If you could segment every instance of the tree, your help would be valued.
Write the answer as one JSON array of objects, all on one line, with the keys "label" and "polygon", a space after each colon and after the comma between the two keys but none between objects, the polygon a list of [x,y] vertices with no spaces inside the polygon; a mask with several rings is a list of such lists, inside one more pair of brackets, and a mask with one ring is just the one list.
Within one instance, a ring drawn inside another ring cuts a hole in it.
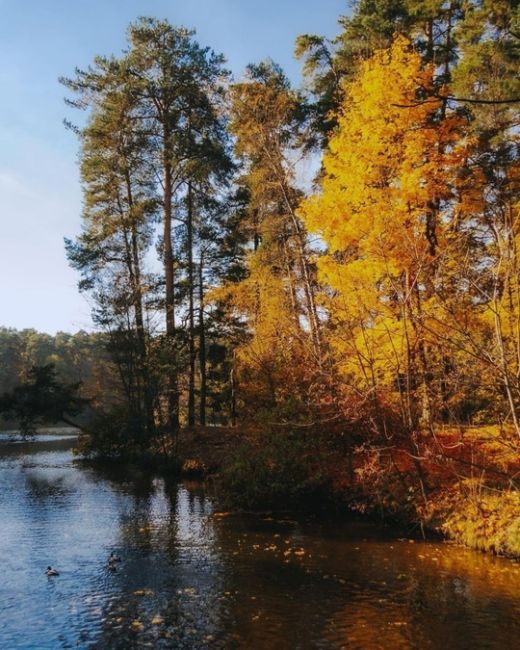
[{"label": "tree", "polygon": [[33,366],[28,373],[28,380],[16,386],[12,391],[3,393],[0,397],[0,414],[17,419],[23,436],[35,435],[37,426],[46,423],[54,423],[65,422],[74,426],[78,426],[69,418],[79,414],[89,401],[77,395],[80,383],[66,384],[58,381],[53,363],[41,366]]},{"label": "tree", "polygon": [[465,19],[457,34],[460,44],[461,60],[453,74],[455,96],[467,99],[466,109],[470,121],[469,131],[473,144],[470,164],[480,181],[464,199],[482,248],[477,267],[473,272],[472,285],[477,293],[476,300],[486,306],[483,315],[483,326],[493,333],[482,356],[500,379],[508,402],[509,414],[520,436],[520,387],[518,381],[520,369],[518,320],[519,316],[520,272],[518,253],[520,186],[518,175],[519,140],[517,131],[518,121],[517,105],[508,101],[520,97],[520,82],[518,77],[520,8],[514,3],[506,1],[485,2],[467,4]]},{"label": "tree", "polygon": [[[299,327],[302,314],[307,322],[316,359],[320,359],[320,327],[314,293],[315,293],[305,231],[295,211],[302,194],[295,188],[295,177],[298,160],[298,149],[302,141],[302,120],[300,99],[291,91],[283,73],[276,65],[266,63],[249,67],[250,82],[234,85],[232,92],[233,101],[231,129],[236,138],[236,151],[246,162],[249,171],[245,180],[249,190],[253,220],[255,249],[263,244],[266,249],[267,237],[281,244],[282,264],[287,277],[294,323]],[[264,229],[263,220],[270,216],[279,222]]]},{"label": "tree", "polygon": [[88,124],[81,132],[81,175],[84,193],[83,232],[75,242],[65,241],[70,263],[83,275],[79,288],[93,295],[96,305],[93,313],[95,322],[110,333],[110,350],[119,368],[129,410],[129,433],[143,442],[155,435],[154,402],[144,300],[146,296],[145,285],[150,285],[150,281],[143,272],[143,258],[151,243],[152,223],[156,211],[155,182],[146,164],[147,140],[134,124],[136,101],[125,84],[125,79],[115,61],[97,59],[97,71],[65,82],[69,88],[80,92],[88,77],[90,114]]},{"label": "tree", "polygon": [[[194,263],[197,193],[215,193],[231,170],[224,126],[223,95],[227,74],[223,67],[223,58],[198,45],[190,31],[150,18],[142,18],[129,27],[129,48],[121,58],[96,58],[91,68],[63,81],[77,95],[72,105],[90,110],[89,124],[82,132],[82,173],[85,189],[85,231],[75,244],[68,243],[70,261],[83,273],[82,288],[94,292],[97,302],[96,320],[112,333],[113,349],[122,371],[121,376],[138,423],[144,420],[150,432],[165,400],[167,404],[166,428],[176,435],[180,422],[180,375],[188,358],[188,422],[194,422],[195,358],[194,292],[196,285]],[[143,260],[153,239],[156,218],[162,223],[162,237],[158,244],[162,261],[164,295],[152,276],[143,272]],[[146,305],[149,314],[162,307],[166,315],[164,336],[156,336],[151,346],[150,332],[145,331]],[[161,373],[166,378],[164,395],[154,395]],[[180,324],[186,309],[188,317],[187,337]],[[149,351],[154,350],[155,376],[151,376]],[[183,268],[186,272],[186,282],[182,278]]]},{"label": "tree", "polygon": [[[306,233],[295,211],[302,194],[295,186],[295,173],[305,126],[299,98],[291,89],[281,69],[270,61],[248,68],[246,81],[233,85],[231,92],[231,131],[235,138],[235,150],[244,165],[238,183],[244,203],[242,209],[234,215],[240,218],[239,230],[249,243],[246,278],[237,277],[238,283],[229,283],[213,297],[228,298],[232,313],[247,318],[250,334],[248,342],[241,345],[237,357],[242,365],[244,377],[249,376],[248,381],[257,397],[263,396],[264,405],[278,403],[276,394],[284,382],[281,378],[286,370],[287,355],[293,354],[294,358],[307,356],[310,363],[320,364],[321,360],[320,325],[315,297],[315,284]],[[258,381],[262,387],[258,392]]]},{"label": "tree", "polygon": [[450,81],[450,67],[458,57],[455,34],[457,25],[463,18],[462,2],[458,0],[359,0],[353,4],[352,16],[341,16],[338,22],[342,30],[335,39],[330,40],[318,35],[306,34],[298,36],[295,46],[295,56],[303,60],[303,71],[313,102],[311,106],[314,117],[313,127],[323,147],[337,125],[338,111],[342,103],[344,85],[355,78],[363,61],[369,59],[375,51],[389,47],[396,35],[402,35],[412,40],[425,63],[434,63],[442,73],[435,78],[435,83],[441,85]]},{"label": "tree", "polygon": [[[390,49],[378,51],[361,66],[358,78],[349,85],[345,101],[338,118],[338,130],[331,139],[323,161],[324,173],[321,193],[304,202],[299,213],[310,231],[319,233],[329,248],[318,260],[319,278],[327,290],[324,298],[331,318],[329,334],[339,369],[345,381],[371,397],[376,417],[390,399],[401,413],[403,427],[410,432],[416,431],[420,423],[431,427],[435,399],[434,369],[438,362],[430,337],[430,313],[435,314],[439,292],[446,289],[446,278],[439,274],[439,260],[452,253],[451,228],[458,181],[457,170],[463,159],[463,147],[459,145],[463,123],[456,114],[445,114],[442,101],[431,96],[435,88],[433,66],[423,66],[419,55],[404,37],[398,37]],[[380,422],[381,434],[386,424]]]},{"label": "tree", "polygon": [[[163,236],[162,246],[165,288],[166,337],[171,355],[175,356],[176,327],[175,322],[175,263],[172,236],[174,197],[190,180],[194,166],[214,155],[215,133],[219,133],[219,120],[217,114],[217,104],[227,74],[223,68],[223,57],[206,48],[202,48],[193,39],[193,33],[183,28],[175,28],[165,21],[143,18],[129,27],[130,48],[124,60],[124,65],[133,84],[133,92],[139,99],[141,116],[152,146],[149,162],[160,182],[160,202],[162,210]],[[175,434],[179,427],[178,369],[173,359],[169,373],[169,427]],[[190,351],[190,364],[194,354]],[[192,265],[188,264],[190,274]]]}]

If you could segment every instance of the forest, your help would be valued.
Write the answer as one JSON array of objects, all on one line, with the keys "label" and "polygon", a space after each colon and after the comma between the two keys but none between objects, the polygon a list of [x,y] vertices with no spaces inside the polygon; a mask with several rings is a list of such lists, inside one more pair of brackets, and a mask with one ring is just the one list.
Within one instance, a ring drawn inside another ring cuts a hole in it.
[{"label": "forest", "polygon": [[12,417],[16,386],[35,380],[34,367],[47,366],[47,375],[77,395],[83,454],[116,457],[167,455],[192,468],[198,461],[182,448],[191,434],[203,446],[227,439],[216,480],[231,502],[244,508],[300,505],[341,507],[365,513],[379,513],[437,531],[475,548],[520,556],[520,157],[520,4],[515,0],[359,0],[349,16],[340,17],[337,38],[302,33],[295,42],[295,55],[301,62],[305,84],[297,89],[272,59],[251,64],[237,80],[227,71],[225,57],[198,41],[195,32],[155,18],[140,18],[128,27],[126,49],[118,56],[97,56],[89,66],[61,79],[71,115],[65,124],[78,138],[83,204],[81,235],[65,241],[66,254],[92,307],[96,333],[42,335],[32,331],[0,330],[0,408]]}]

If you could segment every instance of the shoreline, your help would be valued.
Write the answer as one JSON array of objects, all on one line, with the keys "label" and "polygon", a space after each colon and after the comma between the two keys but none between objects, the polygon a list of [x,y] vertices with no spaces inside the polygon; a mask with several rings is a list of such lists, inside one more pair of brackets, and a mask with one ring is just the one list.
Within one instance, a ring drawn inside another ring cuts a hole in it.
[{"label": "shoreline", "polygon": [[[514,560],[520,560],[520,494],[513,490],[498,489],[484,484],[468,485],[452,483],[448,491],[442,492],[440,484],[429,495],[428,510],[421,504],[411,501],[402,503],[394,497],[391,508],[383,503],[377,494],[371,494],[368,485],[345,486],[341,491],[328,484],[317,485],[307,493],[298,496],[280,491],[272,502],[262,499],[244,504],[239,493],[223,479],[233,466],[234,456],[239,446],[259,433],[236,428],[215,426],[182,430],[179,435],[177,456],[166,454],[164,450],[152,450],[144,454],[130,454],[126,456],[81,456],[75,447],[76,463],[106,463],[111,466],[130,467],[140,471],[150,471],[181,479],[203,481],[229,513],[286,513],[329,518],[352,516],[383,524],[419,539],[442,539],[470,549]],[[38,430],[36,438],[9,439],[17,430],[0,432],[6,438],[1,442],[17,444],[38,441],[38,436],[73,440],[79,432],[69,427],[44,427]]]},{"label": "shoreline", "polygon": [[234,455],[240,443],[246,441],[251,434],[229,427],[208,427],[182,430],[179,437],[179,451],[176,457],[157,453],[121,458],[103,459],[111,463],[132,465],[142,470],[156,471],[174,477],[204,481],[228,513],[256,512],[287,513],[332,517],[358,516],[390,526],[416,538],[441,539],[478,551],[515,560],[520,558],[520,495],[513,491],[495,490],[482,485],[474,492],[464,491],[460,485],[452,483],[448,492],[443,492],[440,485],[428,495],[427,507],[413,500],[402,503],[394,498],[391,508],[384,505],[377,494],[371,496],[368,485],[360,484],[335,491],[330,483],[310,485],[309,491],[298,496],[293,493],[280,491],[272,503],[267,499],[245,503],[237,485],[230,484],[228,474],[233,471]]}]

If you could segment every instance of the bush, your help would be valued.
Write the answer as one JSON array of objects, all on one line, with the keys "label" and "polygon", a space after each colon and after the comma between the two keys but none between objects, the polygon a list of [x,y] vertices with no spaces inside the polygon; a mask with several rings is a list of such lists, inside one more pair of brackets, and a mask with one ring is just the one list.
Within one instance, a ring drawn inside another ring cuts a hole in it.
[{"label": "bush", "polygon": [[508,556],[520,557],[520,493],[516,491],[504,491],[492,490],[479,486],[477,490],[470,490],[466,495],[462,494],[451,504],[451,510],[442,527],[443,531],[451,538],[467,546],[480,550]]},{"label": "bush", "polygon": [[125,408],[121,407],[108,412],[98,413],[93,416],[85,430],[80,434],[77,453],[86,457],[98,457],[105,458],[127,456],[138,451],[138,446],[136,442],[135,425],[131,421]]},{"label": "bush", "polygon": [[330,492],[329,482],[320,471],[315,455],[311,454],[305,441],[297,432],[275,431],[262,436],[262,446],[252,441],[244,442],[236,451],[225,466],[219,480],[219,488],[225,499],[234,505],[247,508],[275,508],[282,503],[284,507],[298,507],[323,500]]}]

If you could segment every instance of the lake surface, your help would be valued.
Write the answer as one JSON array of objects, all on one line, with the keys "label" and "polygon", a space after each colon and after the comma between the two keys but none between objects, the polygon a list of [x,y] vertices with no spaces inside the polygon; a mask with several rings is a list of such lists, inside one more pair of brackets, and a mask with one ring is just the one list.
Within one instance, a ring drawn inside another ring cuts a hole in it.
[{"label": "lake surface", "polygon": [[[520,564],[440,543],[399,540],[389,532],[367,522],[322,522],[265,516],[223,515],[198,484],[181,483],[133,471],[86,467],[73,461],[71,438],[49,436],[33,442],[10,442],[0,439],[0,555],[4,571],[0,583],[0,649],[98,648],[103,649],[159,648],[330,649],[441,649],[520,648]],[[116,573],[106,570],[106,560],[112,550],[123,556]],[[43,574],[48,563],[59,568],[60,576],[51,579]]]}]

